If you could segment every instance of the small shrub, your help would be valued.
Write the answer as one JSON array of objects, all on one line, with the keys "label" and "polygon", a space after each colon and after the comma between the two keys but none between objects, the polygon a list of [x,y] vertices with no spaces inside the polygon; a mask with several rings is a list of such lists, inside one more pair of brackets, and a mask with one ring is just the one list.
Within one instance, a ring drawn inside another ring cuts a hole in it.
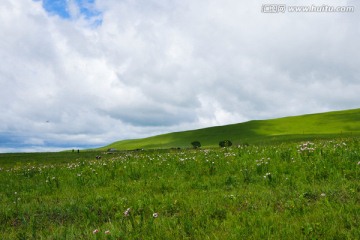
[{"label": "small shrub", "polygon": [[200,148],[201,147],[201,143],[198,141],[194,141],[192,143],[191,141],[191,145],[193,146],[193,148],[197,149],[195,148]]},{"label": "small shrub", "polygon": [[219,144],[220,147],[228,147],[232,146],[232,142],[229,140],[222,140],[224,141],[220,141]]}]

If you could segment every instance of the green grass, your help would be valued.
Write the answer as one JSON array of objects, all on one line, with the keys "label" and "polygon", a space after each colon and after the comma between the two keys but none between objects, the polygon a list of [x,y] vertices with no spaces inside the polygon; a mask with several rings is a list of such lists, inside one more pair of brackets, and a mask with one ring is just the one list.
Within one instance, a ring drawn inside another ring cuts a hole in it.
[{"label": "green grass", "polygon": [[[359,124],[360,110],[353,110],[258,121],[162,135],[144,139],[123,141],[102,149],[113,147],[120,149],[153,148],[152,150],[134,151],[120,151],[110,154],[105,151],[92,151],[45,153],[18,153],[0,154],[0,239],[360,239],[360,152]],[[235,145],[229,148],[216,147],[219,140],[230,139]],[[198,140],[210,148],[190,149],[190,141]],[[172,147],[184,147],[181,149],[165,149]]]},{"label": "green grass", "polygon": [[[108,154],[102,152],[15,154],[0,154],[0,235],[2,239],[360,239],[360,156],[359,152],[360,138],[349,138],[296,143],[292,142],[274,143],[226,148],[168,150],[126,151]],[[98,155],[103,156],[99,161],[94,158]],[[153,213],[157,213],[158,217],[154,218]]]},{"label": "green grass", "polygon": [[310,139],[332,139],[337,137],[354,136],[360,136],[360,109],[349,110],[323,113],[267,120],[257,120],[236,124],[208,128],[188,131],[171,133],[140,139],[119,141],[99,149],[104,150],[110,148],[114,148],[119,150],[140,149],[169,148],[182,148],[191,147],[190,143],[195,140],[200,141],[203,147],[217,147],[220,140],[231,140],[234,145],[246,143],[255,144],[267,144],[272,142],[295,141]]}]

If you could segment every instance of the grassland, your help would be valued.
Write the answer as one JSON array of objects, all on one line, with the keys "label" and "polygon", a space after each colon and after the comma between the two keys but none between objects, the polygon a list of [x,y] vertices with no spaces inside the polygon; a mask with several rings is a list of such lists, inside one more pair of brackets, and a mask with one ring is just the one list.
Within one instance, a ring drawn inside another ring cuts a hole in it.
[{"label": "grassland", "polygon": [[[108,154],[104,152],[7,154],[0,154],[0,234],[2,239],[360,239],[360,167],[359,138],[352,137],[333,140],[317,140],[310,142],[291,142],[244,146],[227,148],[166,150],[125,151]],[[95,159],[99,154],[102,159]]]},{"label": "grassland", "polygon": [[[97,150],[74,152],[42,153],[18,153],[0,154],[0,239],[360,239],[360,136],[360,109],[352,110],[266,120],[161,135],[144,139],[121,141]],[[235,144],[228,148],[218,148],[218,141],[230,139]],[[151,150],[107,152],[106,148],[129,149],[143,148]],[[190,141],[200,140],[203,146],[199,149],[190,149]]]},{"label": "grassland", "polygon": [[295,141],[313,139],[333,139],[338,137],[353,136],[360,136],[360,109],[354,109],[352,110],[339,111],[282,118],[267,120],[255,120],[243,123],[201,129],[188,131],[171,133],[140,139],[119,141],[99,149],[104,150],[109,148],[113,148],[121,150],[138,149],[171,148],[182,148],[191,147],[190,143],[195,140],[200,141],[203,147],[217,147],[220,140],[230,140],[236,145],[245,143],[256,144],[264,144],[287,141]]}]

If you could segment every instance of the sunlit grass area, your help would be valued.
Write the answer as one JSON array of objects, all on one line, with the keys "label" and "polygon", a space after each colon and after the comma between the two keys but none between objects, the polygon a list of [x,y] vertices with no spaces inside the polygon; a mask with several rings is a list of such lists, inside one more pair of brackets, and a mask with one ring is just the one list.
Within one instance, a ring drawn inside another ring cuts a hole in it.
[{"label": "sunlit grass area", "polygon": [[335,140],[321,140],[301,142],[275,143],[264,145],[243,145],[227,148],[130,151],[117,152],[110,154],[106,152],[76,152],[23,154],[1,154],[0,162],[0,225],[2,239],[358,239],[360,235],[360,156],[359,151],[360,143],[358,138],[339,138]]},{"label": "sunlit grass area", "polygon": [[325,139],[349,136],[360,136],[360,109],[349,110],[306,115],[267,120],[257,120],[237,124],[180,132],[170,133],[147,138],[121,141],[108,145],[101,149],[113,148],[125,150],[142,148],[146,149],[161,148],[166,148],[189,147],[191,142],[195,140],[200,141],[203,146],[208,147],[217,147],[219,142],[227,139],[232,141],[235,145],[247,143],[256,144],[265,144],[273,142],[291,141],[295,141],[313,139]]}]

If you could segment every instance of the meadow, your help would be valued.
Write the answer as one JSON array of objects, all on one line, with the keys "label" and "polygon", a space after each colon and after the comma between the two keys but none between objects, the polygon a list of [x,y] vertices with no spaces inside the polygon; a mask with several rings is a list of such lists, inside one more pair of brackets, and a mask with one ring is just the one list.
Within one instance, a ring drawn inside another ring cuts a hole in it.
[{"label": "meadow", "polygon": [[139,151],[121,151],[110,154],[94,151],[75,153],[70,152],[21,154],[0,154],[0,230],[2,239],[360,239],[360,139],[356,137],[342,138],[296,142],[276,143],[264,145],[242,145],[225,148],[151,150]]},{"label": "meadow", "polygon": [[331,139],[341,137],[360,137],[360,109],[353,109],[351,110],[346,110],[286,117],[274,119],[262,120],[254,120],[240,123],[179,132],[175,132],[158,135],[140,139],[132,139],[117,141],[99,149],[100,150],[105,150],[109,148],[115,148],[120,150],[137,149],[143,149],[187,147],[189,143],[196,140],[201,142],[203,147],[218,147],[219,141],[224,140],[231,140],[234,145],[247,144],[245,143],[261,145],[293,141],[294,142],[303,141],[316,138],[327,139]]}]

